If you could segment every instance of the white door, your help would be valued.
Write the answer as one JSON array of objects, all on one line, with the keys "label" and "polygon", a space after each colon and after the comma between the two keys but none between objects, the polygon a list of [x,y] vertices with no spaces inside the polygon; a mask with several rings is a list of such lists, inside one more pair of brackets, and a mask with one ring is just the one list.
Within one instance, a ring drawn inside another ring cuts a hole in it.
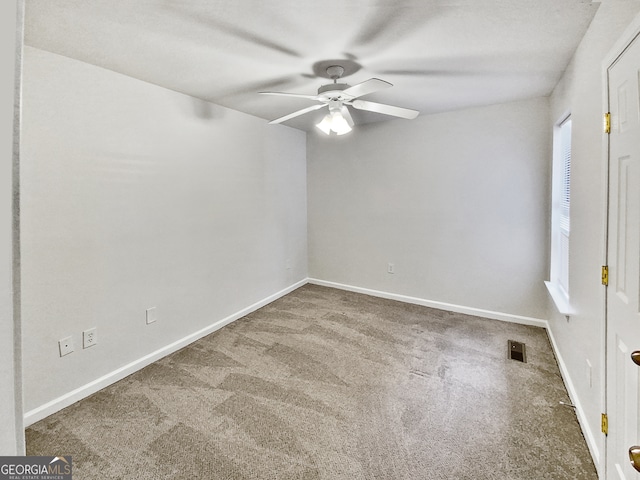
[{"label": "white door", "polygon": [[633,446],[640,446],[639,404],[640,368],[631,358],[632,351],[640,350],[640,112],[639,86],[640,80],[640,36],[636,38],[608,70],[611,125],[609,164],[609,220],[608,243],[609,285],[607,292],[607,406],[609,422],[609,434],[607,438],[607,479],[640,480],[640,473],[630,464],[629,449]]}]

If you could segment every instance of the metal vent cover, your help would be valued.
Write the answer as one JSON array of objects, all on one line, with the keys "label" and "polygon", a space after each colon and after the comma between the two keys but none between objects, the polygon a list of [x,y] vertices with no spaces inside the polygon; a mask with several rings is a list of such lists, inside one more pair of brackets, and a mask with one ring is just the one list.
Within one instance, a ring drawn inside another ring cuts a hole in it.
[{"label": "metal vent cover", "polygon": [[508,340],[508,358],[514,360],[526,363],[526,346],[524,343],[512,340]]}]

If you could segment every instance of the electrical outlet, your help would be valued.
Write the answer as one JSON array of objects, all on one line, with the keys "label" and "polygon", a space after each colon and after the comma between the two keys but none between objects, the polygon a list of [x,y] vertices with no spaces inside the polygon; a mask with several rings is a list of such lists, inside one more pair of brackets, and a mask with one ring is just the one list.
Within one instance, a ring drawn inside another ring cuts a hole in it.
[{"label": "electrical outlet", "polygon": [[390,274],[394,274],[395,272],[395,265],[392,263],[388,263],[388,267],[387,272]]},{"label": "electrical outlet", "polygon": [[146,323],[149,324],[156,322],[157,318],[157,314],[156,307],[151,307],[146,310]]},{"label": "electrical outlet", "polygon": [[72,337],[67,337],[59,340],[59,344],[60,356],[62,357],[71,353],[74,351],[73,341]]},{"label": "electrical outlet", "polygon": [[93,328],[83,331],[83,347],[84,349],[88,348],[97,344],[97,327],[93,327]]}]

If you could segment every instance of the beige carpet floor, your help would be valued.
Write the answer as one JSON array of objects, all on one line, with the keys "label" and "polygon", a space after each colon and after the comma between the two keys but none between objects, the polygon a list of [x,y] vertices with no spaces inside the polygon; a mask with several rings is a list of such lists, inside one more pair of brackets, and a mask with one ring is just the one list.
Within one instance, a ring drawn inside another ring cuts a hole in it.
[{"label": "beige carpet floor", "polygon": [[[294,292],[97,393],[31,426],[27,431],[27,455],[73,455],[74,479],[261,479],[340,480],[471,479],[475,480],[596,479],[596,473],[573,410],[558,404],[569,400],[545,331],[540,328],[505,323],[306,284]],[[507,359],[507,340],[526,342],[528,363]]]}]

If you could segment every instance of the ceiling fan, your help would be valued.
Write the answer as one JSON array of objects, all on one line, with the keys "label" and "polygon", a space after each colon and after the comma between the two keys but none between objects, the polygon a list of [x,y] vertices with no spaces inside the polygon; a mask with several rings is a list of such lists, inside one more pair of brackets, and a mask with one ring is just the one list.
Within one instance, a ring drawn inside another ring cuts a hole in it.
[{"label": "ceiling fan", "polygon": [[391,83],[375,78],[370,79],[352,86],[345,83],[338,83],[344,72],[344,67],[337,65],[332,65],[326,69],[328,77],[332,79],[333,83],[324,85],[319,88],[317,95],[309,95],[279,92],[258,92],[267,95],[273,95],[303,98],[318,101],[319,103],[273,120],[268,123],[277,124],[318,109],[328,107],[329,112],[317,126],[321,130],[328,135],[333,131],[338,135],[342,135],[351,131],[354,123],[347,105],[356,109],[389,115],[412,120],[418,116],[418,111],[359,99],[363,96],[392,86]]}]

